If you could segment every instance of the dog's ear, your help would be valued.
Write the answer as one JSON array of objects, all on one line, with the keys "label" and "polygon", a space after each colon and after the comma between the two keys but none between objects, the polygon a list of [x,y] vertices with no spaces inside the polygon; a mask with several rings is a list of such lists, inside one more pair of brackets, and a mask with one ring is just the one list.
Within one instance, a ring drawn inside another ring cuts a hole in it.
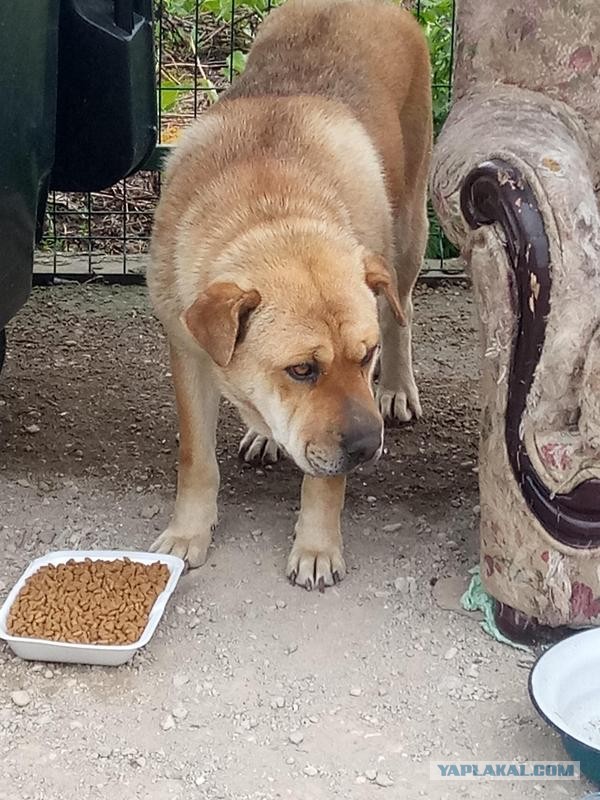
[{"label": "dog's ear", "polygon": [[367,254],[364,259],[365,275],[366,282],[370,289],[377,295],[383,293],[390,307],[395,318],[399,325],[404,326],[407,324],[406,318],[401,306],[396,287],[393,280],[385,260],[382,256],[371,254]]},{"label": "dog's ear", "polygon": [[211,284],[181,316],[181,320],[190,333],[218,366],[225,367],[230,363],[246,316],[259,305],[261,298],[257,290],[243,291],[237,284],[224,282]]}]

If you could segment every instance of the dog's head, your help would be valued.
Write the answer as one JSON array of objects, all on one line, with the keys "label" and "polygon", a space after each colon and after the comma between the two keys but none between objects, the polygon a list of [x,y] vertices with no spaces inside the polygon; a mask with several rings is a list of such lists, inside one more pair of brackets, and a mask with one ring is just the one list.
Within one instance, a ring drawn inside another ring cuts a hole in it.
[{"label": "dog's head", "polygon": [[223,277],[211,283],[182,314],[181,319],[188,332],[214,361],[223,392],[238,408],[245,422],[259,432],[272,437],[302,470],[312,475],[328,476],[342,473],[381,455],[384,425],[373,396],[372,375],[380,345],[376,295],[381,293],[402,325],[403,315],[392,278],[382,258],[366,253],[359,247],[307,233],[301,236],[267,238],[235,250],[235,267],[218,271]]}]

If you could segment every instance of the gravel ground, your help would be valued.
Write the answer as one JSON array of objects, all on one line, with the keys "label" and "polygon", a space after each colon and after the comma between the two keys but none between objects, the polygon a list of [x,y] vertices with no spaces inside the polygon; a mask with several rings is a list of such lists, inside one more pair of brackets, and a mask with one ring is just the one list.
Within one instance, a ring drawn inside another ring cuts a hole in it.
[{"label": "gravel ground", "polygon": [[[228,800],[406,798],[545,798],[582,797],[584,783],[442,783],[429,780],[429,759],[565,759],[558,739],[540,722],[526,695],[528,656],[487,639],[474,616],[458,611],[458,599],[477,556],[477,349],[471,298],[466,288],[420,288],[417,299],[416,358],[426,417],[420,424],[387,432],[387,453],[378,466],[351,476],[345,517],[345,544],[350,573],[343,583],[321,595],[290,587],[283,577],[301,478],[289,463],[263,470],[242,466],[235,455],[242,428],[230,408],[223,408],[219,443],[222,472],[221,521],[207,565],[184,576],[151,644],[126,667],[112,668],[24,663],[0,646],[0,797],[21,800],[220,798]],[[167,523],[174,498],[176,427],[163,335],[149,312],[143,290],[135,288],[62,286],[38,291],[9,329],[9,355],[0,383],[0,594],[5,595],[31,558],[61,548],[146,548]]]}]

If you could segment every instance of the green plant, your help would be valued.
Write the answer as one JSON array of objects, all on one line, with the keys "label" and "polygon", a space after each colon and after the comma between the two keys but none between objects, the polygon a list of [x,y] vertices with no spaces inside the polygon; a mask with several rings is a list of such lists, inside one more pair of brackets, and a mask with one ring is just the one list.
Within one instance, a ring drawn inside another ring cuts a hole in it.
[{"label": "green plant", "polygon": [[164,113],[171,111],[176,105],[180,97],[181,90],[178,82],[171,80],[166,80],[162,79],[161,83],[159,95],[160,111]]},{"label": "green plant", "polygon": [[422,25],[429,44],[432,70],[434,128],[436,135],[441,128],[448,112],[451,90],[453,43],[453,0],[422,0],[418,9],[418,18]]},{"label": "green plant", "polygon": [[[451,92],[454,24],[454,0],[421,0],[416,10],[418,18],[423,28],[429,44],[432,72],[432,92],[434,133],[437,137],[448,114]],[[428,205],[429,235],[425,258],[435,260],[441,260],[456,257],[458,252],[455,246],[448,240],[443,231],[431,204]]]},{"label": "green plant", "polygon": [[163,0],[163,11],[171,15],[180,17],[191,16],[195,15],[196,0]]},{"label": "green plant", "polygon": [[222,71],[222,75],[228,79],[242,73],[245,67],[248,54],[239,50],[235,50],[227,56],[226,66]]},{"label": "green plant", "polygon": [[425,256],[426,259],[433,260],[441,260],[453,258],[457,256],[458,252],[457,248],[447,239],[431,204],[428,207],[429,232],[428,241]]},{"label": "green plant", "polygon": [[281,4],[283,0],[201,0],[201,10],[215,15],[220,20],[227,22],[231,21],[233,12],[237,15],[249,12],[253,12],[263,17],[268,11],[271,8]]}]

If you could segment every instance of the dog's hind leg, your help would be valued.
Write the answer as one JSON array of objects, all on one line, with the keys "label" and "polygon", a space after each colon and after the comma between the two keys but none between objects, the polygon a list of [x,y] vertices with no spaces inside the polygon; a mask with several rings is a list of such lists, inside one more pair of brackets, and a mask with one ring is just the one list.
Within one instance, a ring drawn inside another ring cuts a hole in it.
[{"label": "dog's hind leg", "polygon": [[286,573],[290,581],[307,589],[317,588],[321,591],[343,579],[346,572],[346,566],[342,554],[341,513],[344,505],[345,485],[346,478],[342,475],[328,478],[305,475],[303,480],[301,496],[301,510],[296,525],[294,543],[288,561]]},{"label": "dog's hind leg", "polygon": [[395,231],[395,265],[399,298],[407,320],[407,326],[399,329],[387,308],[382,318],[382,340],[381,371],[378,390],[379,405],[384,418],[405,421],[421,416],[421,406],[412,366],[411,326],[413,313],[412,294],[425,254],[428,230],[427,207],[427,185],[432,143],[432,124],[429,55],[422,41],[418,48],[413,48],[414,66],[411,84],[398,112],[402,132],[403,154],[403,179],[395,189],[394,206],[396,210]]},{"label": "dog's hind leg", "polygon": [[399,299],[406,318],[407,325],[400,328],[387,305],[382,308],[381,322],[382,332],[382,351],[380,361],[380,371],[377,395],[381,413],[384,419],[395,419],[402,422],[407,422],[414,418],[419,418],[422,413],[419,395],[413,372],[412,359],[412,324],[413,312],[412,291],[421,267],[427,240],[428,222],[424,203],[422,211],[417,211],[407,234],[405,226],[398,233],[398,251],[395,261]]},{"label": "dog's hind leg", "polygon": [[195,356],[191,359],[171,345],[171,364],[176,396],[180,432],[179,463],[175,509],[170,525],[157,539],[152,546],[152,550],[176,555],[186,560],[191,568],[205,563],[217,517],[217,496],[219,484],[219,473],[216,455],[216,428],[218,415],[219,393],[212,379],[208,357]]}]

